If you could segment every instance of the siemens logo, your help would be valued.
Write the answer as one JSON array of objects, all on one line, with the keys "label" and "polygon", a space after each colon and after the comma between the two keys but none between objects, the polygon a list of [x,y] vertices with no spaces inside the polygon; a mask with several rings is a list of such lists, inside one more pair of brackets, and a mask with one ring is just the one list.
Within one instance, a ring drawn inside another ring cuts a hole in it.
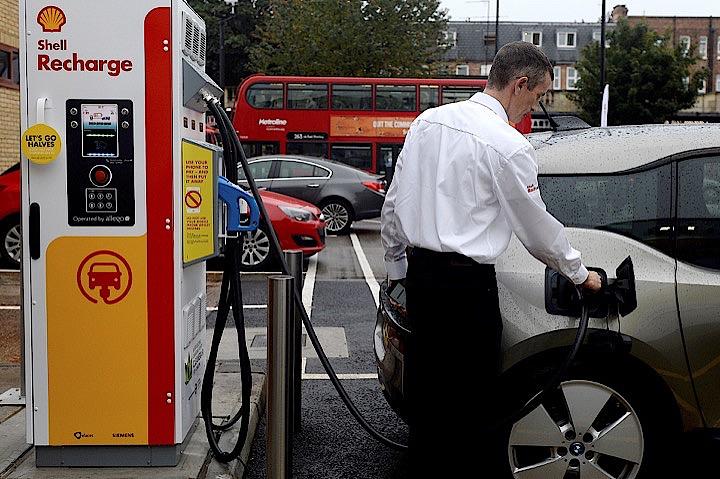
[{"label": "siemens logo", "polygon": [[114,438],[135,438],[134,433],[113,433],[112,436]]}]

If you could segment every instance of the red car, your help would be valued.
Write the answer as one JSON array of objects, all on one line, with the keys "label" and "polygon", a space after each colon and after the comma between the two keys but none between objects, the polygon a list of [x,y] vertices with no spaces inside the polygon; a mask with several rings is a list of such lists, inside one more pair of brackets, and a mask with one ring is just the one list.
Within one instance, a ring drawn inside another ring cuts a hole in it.
[{"label": "red car", "polygon": [[[311,204],[288,196],[261,190],[261,195],[283,250],[301,250],[306,258],[320,252],[325,246],[325,222],[319,209]],[[20,165],[16,164],[0,175],[0,253],[7,263],[14,267],[19,267],[21,258],[22,246],[20,231]],[[270,243],[266,226],[261,222],[260,229],[246,235],[243,246],[242,265],[248,269],[262,269],[271,262]]]},{"label": "red car", "polygon": [[22,246],[20,220],[20,166],[19,163],[12,166],[0,175],[0,254],[6,264],[15,267],[19,267],[21,259]]},{"label": "red car", "polygon": [[[305,258],[320,252],[325,246],[325,222],[320,210],[313,205],[304,201],[284,195],[264,190],[260,190],[260,194],[281,246],[282,250],[302,250]],[[241,261],[244,268],[262,270],[272,262],[270,241],[265,224],[261,221],[260,227],[255,231],[250,233],[245,236]]]}]

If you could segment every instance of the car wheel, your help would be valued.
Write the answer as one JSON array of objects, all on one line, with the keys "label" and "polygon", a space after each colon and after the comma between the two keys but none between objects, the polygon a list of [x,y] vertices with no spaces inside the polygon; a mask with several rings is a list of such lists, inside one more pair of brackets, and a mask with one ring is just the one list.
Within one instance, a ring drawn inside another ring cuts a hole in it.
[{"label": "car wheel", "polygon": [[272,253],[270,239],[261,226],[254,231],[247,232],[243,238],[241,261],[241,265],[243,269],[254,270],[261,270],[266,267],[271,263]]},{"label": "car wheel", "polygon": [[353,213],[351,208],[345,201],[337,199],[331,199],[321,205],[321,211],[325,218],[327,233],[337,235],[349,233],[353,218]]},{"label": "car wheel", "polygon": [[0,253],[4,259],[14,267],[19,268],[21,262],[22,246],[22,238],[19,217],[8,220],[0,229]]},{"label": "car wheel", "polygon": [[660,463],[679,428],[678,414],[661,399],[665,397],[654,382],[644,379],[641,374],[626,375],[618,374],[620,370],[606,363],[603,371],[588,369],[583,372],[576,371],[554,391],[546,396],[540,406],[513,425],[506,436],[507,454],[511,474],[513,478],[574,479],[606,478],[611,479],[636,479],[657,477]]}]

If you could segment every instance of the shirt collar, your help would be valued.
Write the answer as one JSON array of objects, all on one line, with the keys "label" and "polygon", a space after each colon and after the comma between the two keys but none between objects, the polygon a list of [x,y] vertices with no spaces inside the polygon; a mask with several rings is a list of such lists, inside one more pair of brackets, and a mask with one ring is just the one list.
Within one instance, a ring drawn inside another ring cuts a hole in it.
[{"label": "shirt collar", "polygon": [[486,107],[493,111],[496,114],[504,121],[507,122],[509,121],[507,114],[504,108],[500,102],[495,98],[487,94],[482,92],[478,92],[471,97],[470,101],[477,103]]}]

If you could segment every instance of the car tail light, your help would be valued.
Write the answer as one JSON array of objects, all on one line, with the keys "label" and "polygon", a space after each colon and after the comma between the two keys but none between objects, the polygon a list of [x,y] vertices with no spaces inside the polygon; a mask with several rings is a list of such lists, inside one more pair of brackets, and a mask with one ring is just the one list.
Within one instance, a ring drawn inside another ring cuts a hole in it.
[{"label": "car tail light", "polygon": [[374,181],[365,181],[361,183],[367,188],[376,193],[384,195],[386,193],[385,186],[385,182],[378,180]]}]

